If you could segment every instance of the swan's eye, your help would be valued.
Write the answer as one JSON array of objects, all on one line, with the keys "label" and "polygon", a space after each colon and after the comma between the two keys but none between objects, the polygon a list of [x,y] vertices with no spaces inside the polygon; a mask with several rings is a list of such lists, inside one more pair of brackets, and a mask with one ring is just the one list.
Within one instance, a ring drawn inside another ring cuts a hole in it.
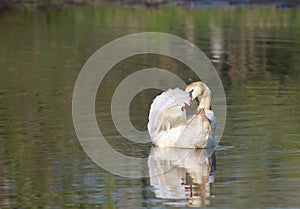
[{"label": "swan's eye", "polygon": [[192,94],[194,90],[193,88],[192,90],[191,90],[188,92],[191,99],[192,97],[193,99]]}]

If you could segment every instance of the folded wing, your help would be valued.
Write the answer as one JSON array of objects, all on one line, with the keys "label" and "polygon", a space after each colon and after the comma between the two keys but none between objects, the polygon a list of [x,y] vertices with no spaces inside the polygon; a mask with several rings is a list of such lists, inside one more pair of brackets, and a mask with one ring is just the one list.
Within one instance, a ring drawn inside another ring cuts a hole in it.
[{"label": "folded wing", "polygon": [[174,89],[169,89],[168,91],[164,92],[158,96],[154,99],[150,109],[149,116],[148,129],[151,139],[155,139],[160,133],[165,131],[167,132],[172,129],[185,124],[186,122],[186,112],[181,109],[185,103],[189,104],[189,97],[188,93],[178,88]]}]

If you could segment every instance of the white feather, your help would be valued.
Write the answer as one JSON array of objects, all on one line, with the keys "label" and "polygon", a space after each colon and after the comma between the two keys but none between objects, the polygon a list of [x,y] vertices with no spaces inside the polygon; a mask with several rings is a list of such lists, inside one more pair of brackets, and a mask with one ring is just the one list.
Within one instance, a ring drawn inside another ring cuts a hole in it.
[{"label": "white feather", "polygon": [[171,126],[175,126],[178,121],[182,123],[186,123],[186,116],[185,112],[181,110],[185,103],[190,104],[188,93],[178,88],[174,89],[170,89],[163,93],[158,96],[154,99],[150,109],[149,115],[149,119],[148,128],[151,138],[155,138],[160,130],[170,130]]}]

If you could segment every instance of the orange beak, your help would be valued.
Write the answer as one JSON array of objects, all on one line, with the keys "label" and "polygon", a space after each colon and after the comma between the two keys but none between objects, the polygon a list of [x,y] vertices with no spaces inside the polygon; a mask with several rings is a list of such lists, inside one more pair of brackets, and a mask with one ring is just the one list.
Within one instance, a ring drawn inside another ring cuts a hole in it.
[{"label": "orange beak", "polygon": [[187,103],[183,103],[185,104],[181,107],[181,111],[187,110],[185,109],[190,105]]}]

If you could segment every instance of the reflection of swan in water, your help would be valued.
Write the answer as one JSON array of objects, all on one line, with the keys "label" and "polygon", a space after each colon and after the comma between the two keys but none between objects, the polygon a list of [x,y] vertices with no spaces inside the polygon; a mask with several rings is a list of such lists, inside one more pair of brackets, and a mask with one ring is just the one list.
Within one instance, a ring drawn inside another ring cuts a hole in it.
[{"label": "reflection of swan in water", "polygon": [[[184,91],[178,88],[176,89],[170,89],[158,96],[154,99],[150,109],[149,116],[148,130],[153,144],[160,147],[194,148],[205,148],[217,145],[216,144],[215,138],[216,122],[215,113],[211,109],[211,92],[207,85],[202,82],[195,82],[188,85]],[[191,100],[198,100],[198,106],[197,113],[191,117],[187,118],[185,109],[190,105]]]},{"label": "reflection of swan in water", "polygon": [[166,148],[152,147],[149,157],[148,163],[150,180],[150,184],[154,187],[154,191],[157,198],[182,200],[183,199],[187,200],[186,204],[190,206],[200,206],[205,204],[209,204],[209,200],[205,198],[210,197],[210,183],[214,182],[214,177],[216,169],[216,162],[215,155],[209,156],[213,151],[213,149],[202,149],[196,150],[186,149]]}]

